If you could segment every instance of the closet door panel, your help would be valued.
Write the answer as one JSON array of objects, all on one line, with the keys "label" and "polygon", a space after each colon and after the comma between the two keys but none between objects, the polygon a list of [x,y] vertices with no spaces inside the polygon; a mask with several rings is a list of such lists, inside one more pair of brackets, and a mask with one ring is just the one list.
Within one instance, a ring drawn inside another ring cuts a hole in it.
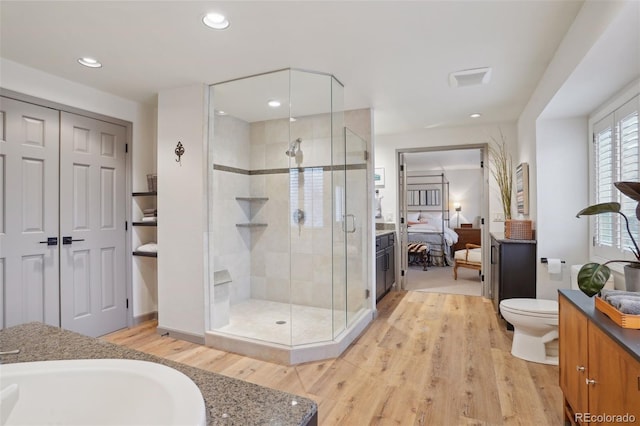
[{"label": "closet door panel", "polygon": [[5,155],[0,154],[0,235],[5,234],[6,225],[5,224],[5,211],[6,207],[5,198],[5,173],[6,169],[5,160]]},{"label": "closet door panel", "polygon": [[89,336],[98,336],[126,327],[125,226],[125,178],[126,162],[125,155],[126,129],[121,126],[73,114],[63,112],[61,120],[61,235],[68,238],[68,244],[63,244],[61,251],[61,299],[63,327]]},{"label": "closet door panel", "polygon": [[0,281],[3,293],[0,306],[0,318],[4,319],[3,328],[34,320],[43,321],[48,324],[59,326],[58,244],[47,243],[48,238],[58,238],[58,199],[59,111],[4,97],[0,97],[0,196],[0,262],[2,266]]}]

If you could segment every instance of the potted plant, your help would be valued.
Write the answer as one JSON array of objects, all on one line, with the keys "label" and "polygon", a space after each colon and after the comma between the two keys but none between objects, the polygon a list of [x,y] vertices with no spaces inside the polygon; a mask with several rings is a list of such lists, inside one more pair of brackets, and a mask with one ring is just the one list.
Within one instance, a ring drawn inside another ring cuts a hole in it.
[{"label": "potted plant", "polygon": [[491,137],[493,143],[489,144],[490,162],[491,166],[490,170],[498,186],[500,198],[502,203],[504,219],[506,221],[511,219],[511,208],[513,185],[513,168],[511,155],[507,153],[505,137],[500,130],[501,143]]},{"label": "potted plant", "polygon": [[[600,292],[611,275],[611,270],[605,265],[616,262],[626,263],[624,268],[625,274],[625,279],[627,290],[636,291],[640,291],[640,250],[633,236],[629,227],[629,221],[626,215],[620,211],[620,203],[616,202],[611,202],[607,203],[602,203],[590,206],[580,211],[575,217],[603,214],[604,213],[615,213],[621,215],[625,222],[627,232],[633,244],[631,250],[637,261],[621,260],[611,260],[601,264],[593,262],[583,265],[580,270],[578,276],[578,283],[579,287],[587,296],[591,297]],[[625,195],[639,203],[636,207],[636,216],[640,221],[640,182],[615,182],[614,184],[617,189]]]},{"label": "potted plant", "polygon": [[500,142],[492,137],[489,144],[490,164],[490,171],[498,186],[500,199],[502,204],[504,219],[504,237],[508,239],[532,239],[532,224],[531,220],[525,219],[512,219],[513,173],[513,163],[511,155],[507,151],[506,140],[501,130],[500,133]]}]

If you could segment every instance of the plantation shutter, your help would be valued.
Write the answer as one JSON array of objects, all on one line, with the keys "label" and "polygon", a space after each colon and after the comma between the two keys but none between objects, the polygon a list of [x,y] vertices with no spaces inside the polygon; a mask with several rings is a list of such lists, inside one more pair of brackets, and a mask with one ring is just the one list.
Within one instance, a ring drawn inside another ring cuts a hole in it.
[{"label": "plantation shutter", "polygon": [[[595,202],[599,204],[614,201],[613,189],[615,148],[613,134],[613,124],[612,115],[594,125],[595,173],[596,173],[595,186]],[[595,216],[595,244],[599,246],[611,247],[615,247],[614,222],[614,215],[604,214]]]},{"label": "plantation shutter", "polygon": [[[625,196],[614,187],[613,183],[619,181],[640,181],[640,151],[639,144],[638,95],[593,126],[593,131],[595,177],[594,186],[595,203],[617,202],[621,203],[621,211],[629,218],[629,229],[637,240],[639,228],[635,213],[636,202]],[[623,252],[630,252],[632,243],[626,230],[626,223],[620,215],[614,214],[603,214],[595,216],[594,242],[596,255],[608,259],[614,258]]]},{"label": "plantation shutter", "polygon": [[[619,181],[639,181],[639,165],[640,161],[638,141],[638,106],[636,97],[635,101],[626,104],[615,113],[615,119],[618,133],[618,137],[620,149],[619,166]],[[638,222],[635,216],[635,209],[637,202],[618,192],[619,201],[621,204],[621,210],[629,219],[629,227],[632,234],[637,240],[638,232]],[[632,243],[625,229],[621,226],[619,230],[621,234],[622,249],[627,250],[631,249]]]}]

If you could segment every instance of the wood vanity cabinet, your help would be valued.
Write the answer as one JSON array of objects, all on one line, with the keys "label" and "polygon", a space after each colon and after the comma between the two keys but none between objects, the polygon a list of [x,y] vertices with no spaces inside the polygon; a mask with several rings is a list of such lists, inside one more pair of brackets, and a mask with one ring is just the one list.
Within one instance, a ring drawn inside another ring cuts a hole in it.
[{"label": "wood vanity cabinet", "polygon": [[572,407],[573,412],[588,412],[588,388],[585,383],[588,361],[587,353],[588,349],[587,333],[588,319],[575,307],[564,298],[560,296],[559,303],[559,346],[560,385],[565,398],[565,403]]},{"label": "wood vanity cabinet", "polygon": [[[578,291],[561,290],[559,301],[559,356],[560,384],[564,397],[565,419],[572,424],[594,424],[631,423],[640,422],[640,330],[626,330],[619,327],[608,318],[593,308],[593,301]],[[627,416],[626,419],[618,419],[614,416]],[[577,301],[578,306],[571,301]]]}]

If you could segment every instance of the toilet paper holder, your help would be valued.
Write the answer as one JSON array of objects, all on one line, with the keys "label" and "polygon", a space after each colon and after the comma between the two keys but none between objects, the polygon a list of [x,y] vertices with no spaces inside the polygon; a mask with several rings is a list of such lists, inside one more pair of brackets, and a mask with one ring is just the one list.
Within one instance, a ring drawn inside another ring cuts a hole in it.
[{"label": "toilet paper holder", "polygon": [[[546,257],[542,257],[541,259],[541,263],[548,263],[548,259]],[[561,260],[561,263],[565,264],[566,262],[563,260]]]}]

